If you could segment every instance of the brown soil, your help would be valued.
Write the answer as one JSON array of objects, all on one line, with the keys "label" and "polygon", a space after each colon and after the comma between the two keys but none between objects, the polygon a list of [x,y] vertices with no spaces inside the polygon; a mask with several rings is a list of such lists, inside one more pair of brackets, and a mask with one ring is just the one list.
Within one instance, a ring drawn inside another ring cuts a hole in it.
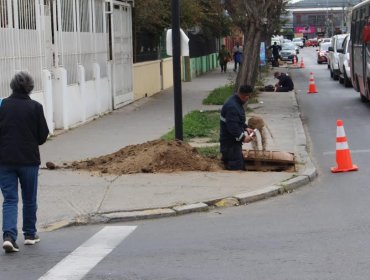
[{"label": "brown soil", "polygon": [[156,140],[141,144],[128,146],[112,154],[69,164],[65,164],[65,168],[79,169],[119,175],[123,174],[144,173],[156,173],[163,172],[167,173],[181,171],[216,171],[222,169],[218,160],[205,157],[199,154],[195,148],[191,147],[188,143],[180,141],[170,141]]}]

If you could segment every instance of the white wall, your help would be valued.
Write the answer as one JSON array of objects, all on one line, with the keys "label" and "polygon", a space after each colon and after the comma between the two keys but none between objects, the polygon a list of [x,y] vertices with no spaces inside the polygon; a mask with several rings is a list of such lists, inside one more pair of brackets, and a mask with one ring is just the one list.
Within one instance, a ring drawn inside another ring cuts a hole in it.
[{"label": "white wall", "polygon": [[54,79],[50,82],[50,89],[46,89],[49,84],[45,83],[43,92],[35,93],[32,97],[43,105],[45,113],[51,133],[56,129],[68,129],[85,123],[94,118],[111,111],[112,109],[112,94],[110,78],[108,77],[101,78],[99,64],[94,64],[94,75],[93,80],[85,81],[85,73],[83,65],[78,66],[78,84],[67,85],[67,72],[64,68],[60,67],[54,70]]}]

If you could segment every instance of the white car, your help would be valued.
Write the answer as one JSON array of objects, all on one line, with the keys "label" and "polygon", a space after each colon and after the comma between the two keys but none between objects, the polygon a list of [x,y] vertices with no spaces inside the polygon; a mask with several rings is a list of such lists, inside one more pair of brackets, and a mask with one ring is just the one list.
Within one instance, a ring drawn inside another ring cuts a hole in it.
[{"label": "white car", "polygon": [[303,48],[304,46],[303,39],[301,38],[294,38],[293,41],[293,43],[297,45],[298,47]]},{"label": "white car", "polygon": [[329,59],[328,63],[328,67],[330,70],[330,75],[334,80],[338,80],[339,78],[340,73],[339,66],[339,54],[337,51],[338,49],[342,49],[342,45],[344,40],[348,34],[342,34],[340,35],[334,35],[332,38],[331,44],[333,44],[329,48],[329,54],[328,59]]},{"label": "white car", "polygon": [[351,85],[351,71],[349,63],[350,57],[349,50],[350,52],[350,35],[348,34],[345,38],[343,42],[342,48],[337,50],[339,54],[339,68],[340,72],[339,77],[339,82],[343,84],[344,84],[345,87],[350,87]]}]

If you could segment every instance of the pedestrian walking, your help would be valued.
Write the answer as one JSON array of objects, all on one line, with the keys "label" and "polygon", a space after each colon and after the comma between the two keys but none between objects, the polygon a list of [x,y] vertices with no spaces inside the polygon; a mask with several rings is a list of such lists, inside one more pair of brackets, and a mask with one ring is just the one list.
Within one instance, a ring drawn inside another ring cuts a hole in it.
[{"label": "pedestrian walking", "polygon": [[273,55],[272,67],[279,67],[279,60],[280,56],[281,46],[276,43],[278,42],[274,42],[274,44],[268,48],[270,49],[268,50],[272,49],[272,57]]},{"label": "pedestrian walking", "polygon": [[7,98],[1,100],[0,107],[0,186],[4,200],[3,201],[3,248],[6,253],[14,252],[18,252],[19,248],[16,242],[18,234],[17,226],[18,208],[18,182],[19,180],[22,197],[23,207],[23,225],[22,229],[24,237],[24,245],[33,245],[40,241],[36,228],[37,214],[37,197],[38,175],[40,160],[39,146],[45,142],[49,133],[48,127],[45,119],[42,105],[31,99],[29,95],[32,91],[34,87],[34,80],[27,72],[18,72],[13,78],[10,84],[13,93]]},{"label": "pedestrian walking", "polygon": [[239,66],[239,70],[243,57],[243,47],[239,45],[241,44],[238,42],[237,42],[233,49],[234,68],[235,73],[238,69],[238,65]]},{"label": "pedestrian walking", "polygon": [[229,98],[224,104],[221,111],[220,122],[220,151],[222,155],[222,160],[227,170],[245,170],[244,159],[242,152],[242,144],[251,142],[255,136],[252,136],[253,130],[249,128],[246,123],[246,119],[245,110],[243,106],[246,103],[253,92],[253,88],[248,85],[244,85],[239,88],[238,92]]},{"label": "pedestrian walking", "polygon": [[226,74],[227,68],[227,64],[231,58],[230,52],[227,50],[225,45],[222,45],[222,46],[219,52],[218,57],[219,63],[221,68],[221,72],[225,72]]}]

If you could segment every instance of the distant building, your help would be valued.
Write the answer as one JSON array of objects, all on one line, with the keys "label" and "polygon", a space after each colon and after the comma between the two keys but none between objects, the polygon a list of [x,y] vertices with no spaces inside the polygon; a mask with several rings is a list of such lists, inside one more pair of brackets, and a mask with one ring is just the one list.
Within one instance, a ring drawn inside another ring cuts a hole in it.
[{"label": "distant building", "polygon": [[303,36],[307,38],[324,37],[330,37],[336,34],[345,33],[349,31],[349,27],[348,20],[350,12],[353,6],[361,2],[361,0],[303,0],[290,5],[289,5],[288,9],[293,15],[293,27],[295,36],[299,37]]}]

